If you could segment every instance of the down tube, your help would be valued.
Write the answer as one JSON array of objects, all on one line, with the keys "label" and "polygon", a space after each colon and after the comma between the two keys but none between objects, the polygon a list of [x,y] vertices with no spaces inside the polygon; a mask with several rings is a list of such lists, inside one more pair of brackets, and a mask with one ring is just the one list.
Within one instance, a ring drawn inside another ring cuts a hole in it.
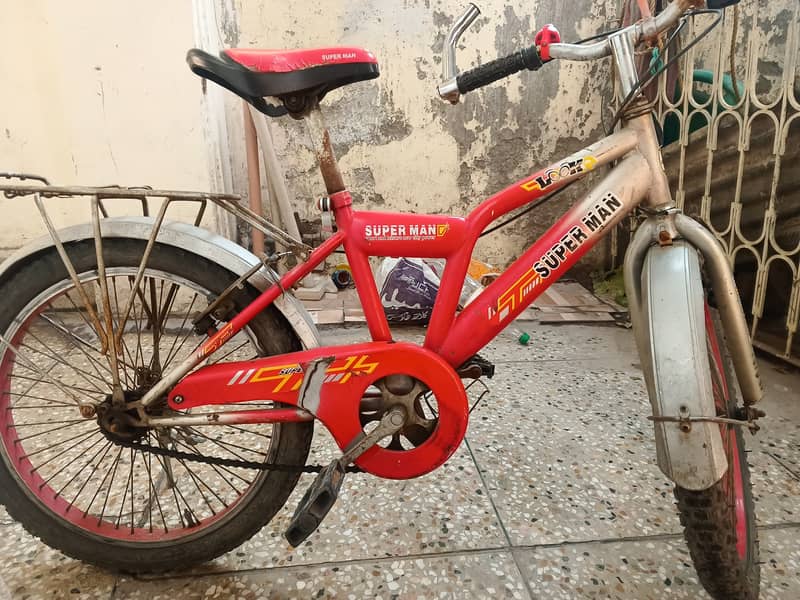
[{"label": "down tube", "polygon": [[452,365],[460,365],[489,342],[545,290],[568,270],[625,216],[633,210],[646,195],[651,181],[651,173],[646,160],[636,151],[627,157],[597,186],[582,200],[576,204],[555,223],[543,236],[457,316],[453,329],[438,353]]}]

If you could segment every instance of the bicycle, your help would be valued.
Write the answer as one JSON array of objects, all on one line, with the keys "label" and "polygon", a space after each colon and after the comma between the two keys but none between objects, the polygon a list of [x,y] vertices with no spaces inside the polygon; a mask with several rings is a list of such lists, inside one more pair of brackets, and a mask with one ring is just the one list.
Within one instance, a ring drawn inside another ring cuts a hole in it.
[{"label": "bicycle", "polygon": [[[658,140],[634,65],[634,48],[699,12],[715,12],[731,2],[674,1],[661,13],[586,44],[562,44],[554,27],[545,27],[528,48],[461,74],[456,68],[455,45],[480,11],[473,5],[456,22],[445,42],[442,98],[456,104],[460,96],[522,70],[536,70],[552,60],[590,60],[612,55],[621,83],[618,132],[514,184],[483,202],[466,217],[356,211],[342,179],[319,105],[331,89],[379,76],[376,58],[359,47],[289,51],[227,50],[218,58],[194,49],[186,57],[192,71],[233,91],[271,117],[287,115],[309,122],[327,194],[318,207],[337,228],[318,248],[309,248],[226,196],[120,188],[61,188],[47,185],[2,185],[8,196],[34,195],[51,237],[21,250],[0,268],[1,330],[0,501],[29,532],[70,556],[108,568],[130,572],[164,571],[211,559],[240,545],[274,517],[305,470],[318,473],[296,510],[285,537],[295,547],[316,530],[336,500],[347,471],[360,470],[384,478],[408,479],[431,472],[448,460],[464,438],[469,410],[463,380],[491,376],[494,367],[476,353],[627,215],[637,210],[644,216],[629,246],[624,267],[630,313],[652,406],[659,467],[673,482],[687,542],[701,582],[715,598],[756,598],[759,582],[757,533],[742,428],[756,429],[762,392],[745,319],[726,257],[710,232],[673,207]],[[540,202],[591,172],[615,163],[599,183],[459,313],[459,296],[475,241],[491,223],[514,210]],[[372,342],[321,348],[308,319],[287,291],[341,246],[346,253]],[[446,259],[446,267],[423,345],[393,341],[369,265],[370,256],[402,256]],[[166,206],[176,201],[214,202],[269,234],[300,262],[280,278],[270,267],[283,255],[257,258],[236,245],[195,226],[165,220]],[[92,223],[56,231],[41,198],[77,194],[91,196]],[[342,453],[327,466],[306,465],[315,419],[331,432]],[[103,202],[118,197],[142,199],[145,217],[109,217]],[[166,197],[157,217],[148,217],[147,197]]]}]

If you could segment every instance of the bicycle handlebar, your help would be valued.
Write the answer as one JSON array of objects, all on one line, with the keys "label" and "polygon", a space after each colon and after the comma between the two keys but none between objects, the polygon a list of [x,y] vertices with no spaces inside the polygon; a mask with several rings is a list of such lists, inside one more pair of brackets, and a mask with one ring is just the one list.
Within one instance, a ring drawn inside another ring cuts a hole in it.
[{"label": "bicycle handlebar", "polygon": [[[636,23],[618,32],[631,35],[634,46],[649,38],[653,38],[672,27],[693,4],[690,0],[674,0],[659,15]],[[598,42],[584,45],[564,43],[549,44],[549,54],[552,59],[563,59],[577,61],[587,61],[605,57],[611,54],[611,45],[609,39]]]},{"label": "bicycle handlebar", "polygon": [[[534,45],[465,72],[459,75],[455,62],[455,47],[462,34],[480,12],[474,4],[470,4],[466,12],[456,21],[445,42],[444,80],[437,89],[440,96],[454,104],[458,103],[461,95],[489,84],[525,69],[535,70],[541,67],[544,63],[554,59],[585,61],[606,57],[612,53],[611,39],[607,39],[591,44],[550,43],[546,40],[539,45]],[[690,9],[704,4],[704,0],[674,0],[658,15],[638,22],[614,34],[616,36],[629,36],[634,47],[646,39],[653,39],[671,27]]]},{"label": "bicycle handlebar", "polygon": [[497,59],[456,76],[456,81],[458,92],[464,94],[526,69],[531,70],[537,70],[544,64],[535,45],[534,45],[502,58]]}]

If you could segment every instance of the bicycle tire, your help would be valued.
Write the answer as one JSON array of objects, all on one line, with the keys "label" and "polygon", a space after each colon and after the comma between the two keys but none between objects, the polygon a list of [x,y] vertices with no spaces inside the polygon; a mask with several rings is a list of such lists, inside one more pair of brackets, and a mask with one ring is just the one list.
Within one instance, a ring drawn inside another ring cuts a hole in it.
[{"label": "bicycle tire", "polygon": [[[263,471],[239,498],[207,527],[195,527],[187,515],[186,535],[169,532],[160,540],[132,541],[112,539],[76,525],[43,501],[24,480],[10,456],[7,444],[0,441],[0,500],[10,515],[30,533],[68,556],[114,571],[130,573],[154,573],[184,568],[210,560],[239,546],[269,522],[285,503],[299,478],[299,473]],[[4,299],[0,311],[0,331],[13,336],[13,327],[23,327],[15,318],[46,291],[70,279],[55,249],[48,249],[30,258],[0,280],[0,293]],[[235,280],[235,275],[208,259],[184,250],[155,243],[148,264],[148,269],[215,294],[219,294]],[[274,425],[264,461],[301,466],[306,462],[313,433],[313,423],[285,423]],[[277,309],[269,308],[256,316],[248,327],[263,354],[276,354],[301,349],[301,343]],[[138,266],[145,247],[144,241],[119,238],[104,239],[104,255],[107,270],[129,273]],[[96,270],[95,248],[92,239],[68,244],[66,250],[82,278]],[[246,306],[258,293],[247,285],[234,300],[234,312]],[[13,371],[7,369],[7,363],[16,356],[6,350],[2,356],[2,390],[7,390]],[[151,498],[149,505],[152,530],[154,506]],[[183,524],[180,503],[176,500],[177,514]],[[134,511],[131,507],[130,522],[134,531]],[[132,453],[130,471],[138,463]],[[134,489],[131,485],[130,501],[133,508]],[[112,475],[109,486],[115,483]]]},{"label": "bicycle tire", "polygon": [[[760,581],[759,550],[751,482],[742,428],[721,425],[728,463],[728,469],[719,481],[706,490],[688,490],[675,485],[674,492],[686,542],[701,584],[713,598],[749,600],[758,598]],[[734,416],[740,403],[740,395],[718,315],[706,306],[706,329],[710,371],[717,374],[718,385],[714,386],[715,400],[718,404],[718,412],[730,416]]]}]

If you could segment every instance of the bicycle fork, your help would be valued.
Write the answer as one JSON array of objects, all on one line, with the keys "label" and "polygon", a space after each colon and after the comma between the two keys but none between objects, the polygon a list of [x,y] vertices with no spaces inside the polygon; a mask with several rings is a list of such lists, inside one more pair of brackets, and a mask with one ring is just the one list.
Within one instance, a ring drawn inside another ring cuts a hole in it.
[{"label": "bicycle fork", "polygon": [[[698,490],[708,488],[721,478],[728,466],[722,442],[719,423],[757,428],[753,422],[759,413],[749,408],[762,398],[763,392],[744,314],[730,266],[723,250],[710,231],[675,208],[667,208],[649,216],[636,232],[625,256],[624,277],[632,324],[653,411],[659,468],[682,488]],[[685,356],[694,347],[705,347],[705,300],[698,255],[702,257],[721,319],[725,336],[746,410],[747,420],[724,419],[717,415],[710,382],[695,381],[690,366],[695,361],[707,366],[708,356]],[[651,305],[661,303],[660,317],[655,317]],[[686,343],[691,335],[700,336],[697,346]]]}]

